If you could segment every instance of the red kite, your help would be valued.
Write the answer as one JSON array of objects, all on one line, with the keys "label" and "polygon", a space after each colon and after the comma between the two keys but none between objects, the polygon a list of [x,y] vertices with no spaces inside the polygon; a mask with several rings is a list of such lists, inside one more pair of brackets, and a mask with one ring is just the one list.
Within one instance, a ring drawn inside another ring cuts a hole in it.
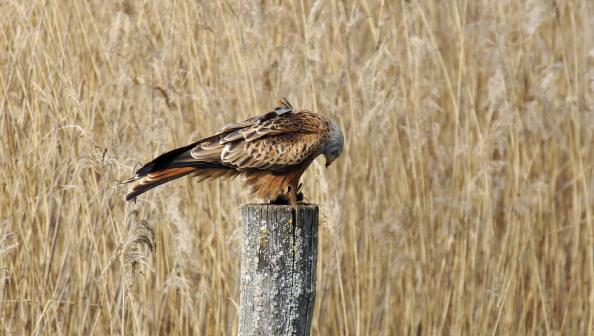
[{"label": "red kite", "polygon": [[125,183],[132,183],[130,192],[126,196],[126,200],[133,200],[139,195],[159,185],[189,174],[193,174],[203,180],[221,177],[233,177],[243,174],[246,178],[246,183],[258,197],[288,203],[295,207],[298,200],[298,190],[300,177],[317,156],[324,154],[327,168],[342,152],[344,142],[343,133],[338,124],[318,114],[308,111],[295,111],[287,100],[283,99],[274,111],[225,126],[215,134],[201,139],[187,146],[175,149],[159,156],[138,170],[135,176]]}]

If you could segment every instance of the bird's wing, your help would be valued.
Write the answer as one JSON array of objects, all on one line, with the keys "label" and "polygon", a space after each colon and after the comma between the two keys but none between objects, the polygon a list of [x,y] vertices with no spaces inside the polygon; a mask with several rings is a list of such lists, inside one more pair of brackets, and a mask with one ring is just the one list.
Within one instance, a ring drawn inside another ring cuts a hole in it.
[{"label": "bird's wing", "polygon": [[226,126],[217,135],[197,144],[191,153],[193,159],[200,161],[217,161],[227,166],[241,170],[248,169],[259,169],[282,170],[307,160],[319,153],[321,134],[311,123],[312,114],[301,112],[295,113],[286,106],[281,106],[272,112],[237,123]]},{"label": "bird's wing", "polygon": [[320,135],[316,133],[305,133],[296,132],[262,137],[255,140],[226,144],[221,155],[221,162],[226,165],[232,166],[240,170],[255,169],[279,171],[288,170],[297,165],[314,159],[319,153]]}]

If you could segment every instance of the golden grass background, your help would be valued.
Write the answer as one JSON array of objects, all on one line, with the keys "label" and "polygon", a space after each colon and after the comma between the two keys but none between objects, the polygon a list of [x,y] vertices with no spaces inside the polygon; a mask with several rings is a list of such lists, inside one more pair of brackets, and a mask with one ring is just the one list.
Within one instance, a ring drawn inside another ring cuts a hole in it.
[{"label": "golden grass background", "polygon": [[345,130],[346,147],[342,157],[328,171],[317,161],[305,174],[305,195],[321,207],[318,285],[312,335],[587,335],[594,330],[593,130],[594,126],[594,3],[586,0],[514,1],[465,0],[393,1],[111,1],[4,1],[0,3],[0,332],[6,335],[168,334],[229,335],[236,333],[241,236],[239,206],[251,200],[239,181],[195,184],[187,177],[144,195],[137,204],[123,202],[124,188],[116,185],[153,156],[208,134],[225,123],[270,110],[282,95],[299,108],[306,108],[338,120]]}]

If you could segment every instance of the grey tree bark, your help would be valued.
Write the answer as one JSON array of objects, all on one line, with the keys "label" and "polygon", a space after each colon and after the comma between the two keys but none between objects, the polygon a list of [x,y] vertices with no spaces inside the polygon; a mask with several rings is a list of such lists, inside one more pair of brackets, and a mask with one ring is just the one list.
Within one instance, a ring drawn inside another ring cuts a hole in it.
[{"label": "grey tree bark", "polygon": [[[262,335],[310,335],[311,323],[315,298],[318,233],[318,216],[319,210],[316,205],[299,205],[297,217],[290,206],[266,204],[249,204],[242,207],[243,227],[243,239],[241,273],[239,336]],[[299,221],[294,225],[296,216]]]}]

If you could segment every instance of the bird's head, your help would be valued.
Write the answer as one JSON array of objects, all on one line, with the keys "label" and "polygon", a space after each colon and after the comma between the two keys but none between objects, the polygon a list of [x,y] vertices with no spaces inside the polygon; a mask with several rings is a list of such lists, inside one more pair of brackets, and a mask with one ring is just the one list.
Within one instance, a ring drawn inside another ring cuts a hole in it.
[{"label": "bird's head", "polygon": [[343,148],[344,142],[344,138],[343,133],[340,127],[334,122],[330,122],[330,129],[324,145],[322,149],[322,153],[326,160],[325,166],[329,167],[333,161],[337,159],[341,155]]}]

